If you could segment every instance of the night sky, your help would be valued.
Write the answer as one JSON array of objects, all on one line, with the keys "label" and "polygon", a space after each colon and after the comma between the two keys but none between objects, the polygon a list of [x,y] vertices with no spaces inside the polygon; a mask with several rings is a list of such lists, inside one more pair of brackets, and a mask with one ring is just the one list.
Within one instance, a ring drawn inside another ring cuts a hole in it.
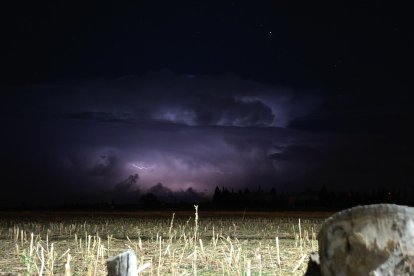
[{"label": "night sky", "polygon": [[122,202],[133,202],[139,194],[149,191],[159,195],[172,191],[177,197],[210,196],[216,186],[234,189],[274,189],[285,192],[296,192],[308,189],[320,189],[323,185],[334,191],[363,191],[381,188],[411,191],[414,182],[413,109],[413,61],[414,37],[411,8],[399,1],[329,1],[325,3],[312,1],[85,1],[81,4],[71,1],[14,1],[0,9],[0,31],[1,147],[0,201],[3,205],[97,201],[115,197]]}]

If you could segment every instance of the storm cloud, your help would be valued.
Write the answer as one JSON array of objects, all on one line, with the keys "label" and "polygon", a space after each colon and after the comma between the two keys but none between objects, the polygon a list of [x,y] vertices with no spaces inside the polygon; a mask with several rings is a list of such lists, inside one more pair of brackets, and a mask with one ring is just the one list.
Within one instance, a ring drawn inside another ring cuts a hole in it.
[{"label": "storm cloud", "polygon": [[[388,139],[382,138],[369,152],[363,151],[378,138],[362,133],[351,135],[344,133],[303,128],[298,123],[309,119],[322,110],[325,98],[321,95],[274,86],[240,78],[234,75],[210,76],[192,76],[175,74],[168,71],[148,74],[140,77],[130,76],[109,80],[99,80],[69,83],[47,83],[10,90],[7,104],[4,108],[3,120],[14,122],[5,126],[4,146],[4,167],[9,183],[13,183],[17,194],[21,187],[27,190],[43,189],[45,196],[63,191],[68,194],[79,193],[101,195],[117,191],[120,198],[135,200],[141,192],[151,191],[164,197],[179,196],[183,199],[193,192],[198,195],[209,196],[216,186],[237,188],[275,188],[279,190],[300,190],[310,183],[316,187],[326,183],[338,187],[347,187],[360,185],[370,179],[381,179],[376,175],[378,167],[385,166],[377,162],[370,166],[370,158],[378,147],[387,148]],[[392,159],[392,151],[386,149],[384,157]],[[358,171],[359,167],[367,168],[371,166],[370,173]],[[136,179],[128,182],[129,177],[135,175]],[[25,172],[23,177],[17,177],[21,171]],[[396,166],[389,166],[397,173]],[[358,162],[352,161],[358,156]],[[351,177],[351,172],[357,172]]]},{"label": "storm cloud", "polygon": [[297,91],[290,89],[243,79],[234,75],[210,76],[193,76],[181,75],[166,71],[162,71],[138,77],[131,76],[110,80],[97,80],[72,83],[60,82],[48,83],[27,87],[19,87],[18,91],[14,91],[6,108],[9,112],[20,113],[30,112],[36,114],[48,116],[58,116],[69,119],[92,120],[105,122],[114,121],[136,122],[151,121],[157,121],[194,126],[229,126],[252,127],[269,126],[284,127],[292,120],[313,110],[320,101],[319,97],[311,96],[305,91]]},{"label": "storm cloud", "polygon": [[[210,76],[196,76],[180,75],[165,71],[138,77],[131,76],[110,80],[100,80],[71,83],[48,83],[16,89],[9,97],[5,115],[15,122],[5,140],[20,147],[10,147],[9,156],[16,156],[17,152],[26,153],[30,149],[27,159],[34,163],[42,155],[44,175],[39,178],[47,178],[48,171],[60,188],[70,191],[85,190],[90,191],[104,191],[117,190],[129,175],[139,175],[139,189],[155,189],[158,182],[171,191],[195,191],[208,194],[217,186],[246,187],[255,183],[257,177],[261,174],[262,186],[276,185],[278,172],[273,163],[268,157],[274,147],[294,143],[304,137],[300,132],[285,128],[290,121],[312,110],[320,99],[308,97],[303,91],[295,91],[243,79],[234,75]],[[18,161],[17,166],[29,166]],[[43,183],[41,179],[34,180]]]}]

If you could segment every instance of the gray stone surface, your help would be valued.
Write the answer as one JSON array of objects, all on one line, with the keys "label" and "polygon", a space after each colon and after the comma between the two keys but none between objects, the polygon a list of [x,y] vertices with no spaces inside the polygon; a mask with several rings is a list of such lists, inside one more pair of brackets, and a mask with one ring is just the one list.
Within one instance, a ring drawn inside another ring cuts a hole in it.
[{"label": "gray stone surface", "polygon": [[389,204],[379,204],[377,205],[360,206],[337,213],[325,221],[318,236],[321,274],[325,276],[362,275],[414,275],[414,208]]},{"label": "gray stone surface", "polygon": [[137,259],[135,254],[133,250],[129,250],[127,251],[122,253],[118,255],[111,257],[107,259],[107,264],[108,276],[137,276],[138,272],[137,271]]}]

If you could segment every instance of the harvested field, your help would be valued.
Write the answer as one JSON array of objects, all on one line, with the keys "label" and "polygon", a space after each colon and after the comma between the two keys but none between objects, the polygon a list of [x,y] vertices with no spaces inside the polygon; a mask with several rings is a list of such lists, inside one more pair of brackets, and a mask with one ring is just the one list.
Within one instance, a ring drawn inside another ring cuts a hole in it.
[{"label": "harvested field", "polygon": [[114,212],[103,213],[81,212],[19,212],[19,213],[0,213],[0,275],[63,275],[66,269],[67,275],[106,275],[105,259],[131,248],[137,253],[138,265],[142,275],[250,275],[303,275],[307,266],[307,257],[310,252],[317,250],[316,236],[323,221],[331,213],[281,212],[256,213],[244,212]]}]

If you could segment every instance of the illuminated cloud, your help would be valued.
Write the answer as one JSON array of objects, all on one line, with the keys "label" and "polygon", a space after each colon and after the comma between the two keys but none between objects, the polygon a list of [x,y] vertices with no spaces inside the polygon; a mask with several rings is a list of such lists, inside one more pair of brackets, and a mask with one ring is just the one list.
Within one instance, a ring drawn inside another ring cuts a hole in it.
[{"label": "illuminated cloud", "polygon": [[[286,166],[286,162],[269,159],[275,148],[299,143],[307,137],[306,133],[291,130],[285,126],[295,118],[311,110],[318,99],[308,100],[302,93],[242,79],[233,75],[188,77],[169,73],[148,75],[140,78],[130,77],[109,81],[92,81],[73,84],[46,84],[20,90],[27,97],[38,97],[46,100],[21,102],[18,94],[11,101],[9,116],[14,116],[16,124],[31,121],[30,126],[18,130],[19,135],[14,134],[14,143],[26,144],[34,153],[29,158],[36,163],[39,155],[43,158],[45,175],[53,175],[53,180],[69,191],[83,190],[95,193],[101,191],[135,192],[150,190],[159,182],[165,188],[175,192],[184,191],[201,193],[210,192],[217,186],[226,186],[235,188],[284,186],[293,174],[290,166]],[[124,185],[129,176],[139,175],[133,186]],[[28,144],[24,137],[37,137]],[[54,143],[44,144],[51,136]]]}]

